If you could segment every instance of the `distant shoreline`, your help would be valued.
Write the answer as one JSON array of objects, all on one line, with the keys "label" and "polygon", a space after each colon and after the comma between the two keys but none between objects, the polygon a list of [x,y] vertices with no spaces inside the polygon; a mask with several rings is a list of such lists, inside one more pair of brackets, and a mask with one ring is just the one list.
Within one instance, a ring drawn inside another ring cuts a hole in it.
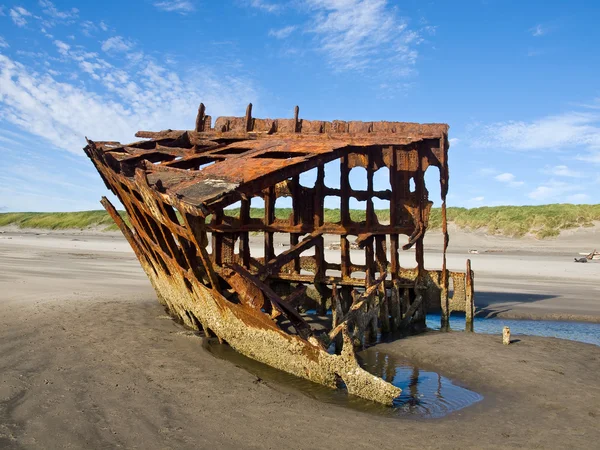
[{"label": "distant shoreline", "polygon": [[[470,208],[448,207],[447,212],[448,223],[461,230],[482,233],[491,236],[501,236],[517,238],[524,237],[532,237],[538,239],[556,238],[565,232],[581,229],[600,229],[600,205],[551,204],[536,206],[505,206]],[[39,212],[10,212],[0,213],[0,227],[14,226],[18,228],[48,230],[72,230],[117,231],[116,226],[104,210],[41,213]],[[441,208],[432,208],[429,223],[429,231],[439,230],[441,226]],[[337,223],[340,219],[340,209],[325,209],[325,221]],[[365,210],[351,209],[350,214],[353,221],[361,221],[365,220]],[[292,208],[276,208],[275,214],[278,219],[286,219],[292,212]],[[376,213],[380,222],[384,223],[390,220],[389,209],[377,209]],[[250,215],[254,218],[264,217],[264,209],[252,207]],[[239,214],[239,208],[226,209],[226,214],[232,216]]]}]

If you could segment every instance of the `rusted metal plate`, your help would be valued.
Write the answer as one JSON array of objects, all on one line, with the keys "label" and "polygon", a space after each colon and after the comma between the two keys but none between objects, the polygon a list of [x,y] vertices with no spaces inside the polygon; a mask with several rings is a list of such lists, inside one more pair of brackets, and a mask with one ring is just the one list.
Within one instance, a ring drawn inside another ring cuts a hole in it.
[{"label": "rusted metal plate", "polygon": [[[465,310],[470,321],[473,315],[473,280],[469,265],[466,275],[445,270],[446,231],[445,200],[448,184],[448,126],[444,124],[423,124],[392,122],[312,121],[301,119],[297,107],[293,119],[253,119],[251,104],[244,117],[219,117],[212,128],[211,119],[200,104],[195,130],[140,131],[136,136],[147,139],[126,145],[115,142],[88,141],[85,150],[108,187],[122,202],[131,225],[127,225],[106,198],[102,202],[128,240],[167,311],[191,327],[212,334],[245,355],[285,371],[334,388],[342,379],[349,393],[389,405],[400,393],[400,389],[362,370],[355,359],[354,348],[369,345],[379,332],[424,326],[426,310],[441,307],[445,321],[452,310]],[[423,262],[423,242],[431,208],[423,174],[431,164],[440,168],[443,208],[444,255],[442,271],[426,271]],[[302,312],[312,308],[323,315],[331,311],[332,322],[324,329],[314,328]],[[367,189],[353,189],[348,176],[354,166],[367,169]],[[405,249],[415,246],[415,268],[400,267],[398,254],[403,239]],[[275,203],[281,197],[292,198],[292,212],[286,220],[275,218]],[[340,220],[329,221],[325,213],[325,196],[339,199]],[[373,180],[377,170],[388,168],[389,189],[375,190]],[[374,199],[389,202],[389,220],[381,221],[375,214]],[[350,215],[351,199],[365,203],[365,217],[358,220]],[[325,176],[324,164],[335,162],[340,165],[340,180],[333,180]],[[316,169],[315,186],[302,186],[299,175]],[[252,197],[264,203],[261,218],[250,208]],[[337,236],[340,245],[325,246],[325,235]],[[240,201],[240,211],[233,217],[227,207]],[[251,233],[262,233],[261,243],[251,239]],[[448,297],[450,279],[454,286],[453,298]],[[356,261],[358,251],[363,253],[364,264]],[[288,243],[280,242],[284,232]],[[289,248],[276,252],[281,244]]]}]

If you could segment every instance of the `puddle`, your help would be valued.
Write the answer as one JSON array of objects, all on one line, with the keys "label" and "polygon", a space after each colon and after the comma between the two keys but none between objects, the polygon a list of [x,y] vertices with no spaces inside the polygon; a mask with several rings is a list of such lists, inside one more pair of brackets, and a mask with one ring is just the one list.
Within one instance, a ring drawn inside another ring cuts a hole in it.
[{"label": "puddle", "polygon": [[[566,321],[531,320],[474,317],[474,329],[475,333],[494,334],[501,335],[504,325],[509,327],[513,336],[524,335],[531,335],[545,337],[553,337],[593,344],[600,346],[600,323],[595,323]],[[465,322],[464,314],[451,315],[450,322],[450,328],[454,330],[464,330]],[[427,326],[432,329],[440,329],[440,314],[427,314]]]},{"label": "puddle", "polygon": [[216,357],[227,360],[253,374],[259,379],[269,383],[274,388],[291,388],[319,401],[338,405],[365,412],[386,416],[422,418],[429,419],[440,418],[452,412],[462,409],[483,399],[479,394],[456,385],[451,380],[434,372],[425,371],[405,361],[398,361],[388,355],[371,348],[357,354],[359,361],[364,369],[402,389],[402,394],[395,400],[392,408],[370,402],[348,394],[343,389],[331,389],[275,369],[239,354],[227,345],[219,344],[217,340],[204,338],[203,347]]},{"label": "puddle", "polygon": [[393,408],[395,415],[410,415],[423,418],[440,418],[450,413],[464,408],[482,400],[483,396],[475,392],[454,384],[451,380],[435,372],[426,371],[405,361],[399,361],[384,353],[377,351],[374,347],[359,353],[361,367],[402,389],[402,393],[394,402]]}]

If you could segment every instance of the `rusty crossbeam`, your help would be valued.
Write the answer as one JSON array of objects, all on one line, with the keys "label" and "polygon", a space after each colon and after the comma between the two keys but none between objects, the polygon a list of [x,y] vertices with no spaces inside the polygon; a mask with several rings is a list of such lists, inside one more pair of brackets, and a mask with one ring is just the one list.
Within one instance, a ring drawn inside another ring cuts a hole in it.
[{"label": "rusty crossbeam", "polygon": [[[471,328],[474,311],[473,275],[468,264],[466,274],[447,271],[445,253],[448,242],[445,201],[448,188],[448,126],[444,124],[421,124],[396,122],[310,121],[302,119],[296,106],[293,119],[261,119],[253,117],[251,104],[243,117],[218,117],[214,123],[201,103],[193,130],[140,131],[135,135],[143,140],[125,145],[112,141],[90,141],[84,149],[108,188],[118,197],[129,219],[130,227],[105,197],[102,202],[131,245],[167,311],[188,326],[217,337],[245,355],[282,370],[334,388],[343,379],[349,393],[390,405],[401,390],[359,368],[353,347],[367,344],[379,332],[423,326],[427,311],[441,308],[443,325],[452,311],[461,310],[467,313],[467,328]],[[441,271],[424,270],[423,243],[432,206],[423,175],[431,165],[440,170],[444,251]],[[312,330],[305,313],[312,310],[331,318],[330,329]],[[286,220],[275,216],[279,199],[286,197],[292,200],[293,211]],[[400,267],[399,252],[415,246],[415,268]],[[325,209],[331,199],[339,205],[341,217],[338,223],[328,222]],[[375,213],[377,202],[389,202],[390,220],[382,223]],[[363,202],[366,215],[363,221],[353,220],[350,210],[354,202]],[[366,169],[366,189],[355,188],[354,168]],[[328,164],[339,164],[340,179],[333,179],[325,172]],[[385,169],[389,187],[382,190],[374,179]],[[315,185],[303,185],[301,174],[314,171]],[[254,215],[253,199],[265,204],[262,218]],[[287,249],[278,253],[281,234],[285,234]],[[335,341],[335,353],[329,353],[323,343]],[[264,235],[260,244],[251,237],[258,232]],[[238,205],[240,211],[234,217],[230,208]],[[334,246],[326,243],[332,237],[338,240]]]}]

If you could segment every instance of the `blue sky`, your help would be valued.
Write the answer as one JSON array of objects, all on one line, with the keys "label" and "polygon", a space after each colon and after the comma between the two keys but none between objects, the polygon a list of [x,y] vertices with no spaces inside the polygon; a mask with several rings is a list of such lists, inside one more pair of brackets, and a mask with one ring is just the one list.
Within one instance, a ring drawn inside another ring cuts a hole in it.
[{"label": "blue sky", "polygon": [[[35,0],[14,2],[6,0],[0,6],[0,211],[59,211],[99,209],[98,199],[107,191],[82,151],[84,138],[131,141],[138,129],[192,128],[199,101],[204,102],[210,115],[242,115],[250,101],[256,117],[292,117],[294,105],[299,104],[301,118],[328,120],[388,120],[450,123],[450,205],[470,207],[507,204],[600,203],[600,29],[597,25],[600,9],[598,1],[528,1],[490,0],[433,1],[351,0],[222,0],[140,0],[91,2]],[[427,174],[432,198],[439,205],[434,172]]]}]

